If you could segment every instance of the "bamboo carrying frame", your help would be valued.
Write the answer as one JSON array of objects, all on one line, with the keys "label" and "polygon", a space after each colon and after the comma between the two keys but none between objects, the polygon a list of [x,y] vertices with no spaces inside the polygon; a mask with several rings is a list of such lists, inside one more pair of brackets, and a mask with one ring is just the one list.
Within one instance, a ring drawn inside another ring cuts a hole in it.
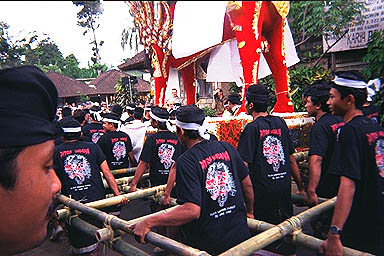
[{"label": "bamboo carrying frame", "polygon": [[[67,207],[58,211],[59,219],[63,220],[88,234],[93,235],[100,241],[104,242],[114,250],[124,255],[149,255],[149,254],[122,240],[121,236],[126,233],[132,233],[128,226],[136,223],[149,216],[162,214],[177,207],[174,198],[171,203],[172,207],[155,213],[131,220],[124,220],[112,215],[103,212],[97,209],[119,204],[124,197],[131,200],[151,197],[156,200],[163,195],[166,185],[159,186],[150,188],[85,204],[81,203],[62,195],[58,195],[58,200]],[[276,241],[283,238],[288,242],[296,245],[303,246],[311,250],[317,251],[323,240],[318,239],[302,232],[301,227],[320,214],[334,207],[336,201],[336,197],[329,199],[319,199],[320,203],[316,206],[308,209],[295,216],[292,217],[277,225],[275,225],[265,222],[248,218],[248,225],[251,230],[262,232],[222,253],[221,256],[234,255],[251,255],[255,252]],[[154,245],[162,248],[176,255],[189,255],[193,256],[209,254],[176,241],[151,231],[145,237],[146,241]],[[72,213],[77,211],[90,215],[103,222],[106,228],[100,229],[82,220]],[[117,179],[118,185],[126,192],[129,188],[128,184],[132,179],[132,177]],[[345,247],[343,247],[343,254],[353,256],[370,254]],[[308,159],[308,152],[294,153],[297,162],[301,162]],[[135,168],[128,168],[129,169],[115,170],[113,174],[122,173],[134,174]],[[294,203],[303,203],[304,197],[293,193],[292,198]],[[143,179],[148,179],[148,175],[143,175]]]}]

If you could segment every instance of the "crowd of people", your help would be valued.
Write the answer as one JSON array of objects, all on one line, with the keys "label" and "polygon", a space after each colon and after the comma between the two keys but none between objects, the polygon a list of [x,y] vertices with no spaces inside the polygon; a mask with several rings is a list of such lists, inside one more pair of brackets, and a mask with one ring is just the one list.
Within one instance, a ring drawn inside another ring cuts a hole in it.
[{"label": "crowd of people", "polygon": [[[2,136],[0,142],[0,220],[0,254],[9,255],[35,247],[46,237],[48,224],[55,217],[56,196],[59,192],[81,202],[86,203],[105,198],[107,192],[102,179],[102,175],[114,195],[121,195],[111,170],[137,167],[128,193],[137,191],[143,173],[149,169],[149,186],[167,185],[162,202],[151,204],[151,212],[156,212],[169,206],[171,196],[176,198],[179,206],[163,214],[150,216],[130,227],[138,242],[145,243],[145,236],[153,227],[165,235],[167,227],[169,236],[195,248],[217,255],[250,238],[253,234],[248,227],[247,218],[254,218],[276,225],[293,216],[291,191],[292,179],[296,184],[298,194],[302,194],[309,207],[318,204],[320,198],[338,197],[335,207],[311,222],[315,237],[325,240],[318,250],[326,255],[342,255],[342,245],[377,255],[384,255],[384,129],[378,122],[382,113],[367,102],[367,84],[358,72],[337,72],[332,81],[318,81],[304,90],[303,98],[308,114],[316,119],[310,134],[309,157],[309,183],[304,186],[294,155],[295,150],[285,120],[266,111],[271,104],[270,89],[261,84],[253,84],[246,90],[245,109],[253,119],[242,131],[237,148],[206,132],[204,111],[194,105],[183,105],[174,92],[171,109],[130,104],[124,108],[116,104],[109,109],[89,104],[80,109],[65,107],[57,111],[57,91],[55,86],[41,70],[33,66],[21,66],[0,71],[0,129]],[[68,232],[73,255],[97,255],[101,252],[97,240],[70,226]],[[223,98],[221,89],[216,98],[214,108],[223,114],[227,111],[231,115],[235,115],[241,100],[237,94]],[[296,247],[280,239],[264,249],[283,255],[295,255]],[[129,202],[124,198],[118,206],[102,210],[119,217],[119,210]],[[96,226],[102,227],[103,223],[90,216],[80,213],[79,217]],[[54,220],[52,238],[63,230],[60,224]],[[150,125],[155,132],[146,134]]]}]

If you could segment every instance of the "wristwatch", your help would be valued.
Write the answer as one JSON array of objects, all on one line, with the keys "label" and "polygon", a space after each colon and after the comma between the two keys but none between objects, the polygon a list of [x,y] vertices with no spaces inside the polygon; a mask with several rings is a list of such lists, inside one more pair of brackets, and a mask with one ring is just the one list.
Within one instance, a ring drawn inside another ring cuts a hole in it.
[{"label": "wristwatch", "polygon": [[337,235],[340,235],[342,231],[342,229],[341,229],[335,225],[330,226],[330,230],[329,228],[330,233]]}]

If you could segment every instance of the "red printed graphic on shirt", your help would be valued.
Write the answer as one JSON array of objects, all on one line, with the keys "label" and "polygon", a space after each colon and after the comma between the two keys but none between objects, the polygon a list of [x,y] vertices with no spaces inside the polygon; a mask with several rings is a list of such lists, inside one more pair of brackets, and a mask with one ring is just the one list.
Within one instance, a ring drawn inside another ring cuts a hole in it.
[{"label": "red printed graphic on shirt", "polygon": [[271,136],[267,136],[264,141],[263,144],[263,152],[264,156],[267,160],[268,164],[272,165],[274,171],[277,172],[279,169],[281,164],[285,165],[285,158],[284,153],[283,146],[281,142],[277,137]]},{"label": "red printed graphic on shirt", "polygon": [[88,161],[84,156],[76,154],[72,155],[70,155],[65,158],[64,163],[64,168],[65,172],[68,176],[70,179],[74,179],[77,183],[79,185],[80,185],[86,180],[84,179],[89,179],[91,176],[91,170],[90,165]]},{"label": "red printed graphic on shirt", "polygon": [[208,167],[205,185],[207,190],[210,194],[212,199],[217,201],[220,207],[223,207],[229,196],[235,196],[236,192],[236,189],[233,177],[229,170],[229,167],[225,163],[221,162],[213,162]]},{"label": "red printed graphic on shirt", "polygon": [[95,132],[94,134],[93,132],[91,139],[93,143],[97,143],[100,137],[104,135],[104,133],[99,132]]},{"label": "red printed graphic on shirt", "polygon": [[175,147],[172,145],[166,143],[161,145],[160,146],[158,149],[158,154],[160,161],[164,166],[165,169],[169,169],[174,161],[172,158],[174,154],[175,150]]},{"label": "red printed graphic on shirt", "polygon": [[384,139],[379,139],[378,141],[377,139],[375,150],[375,155],[377,167],[378,167],[379,175],[382,178],[384,178]]},{"label": "red printed graphic on shirt", "polygon": [[126,150],[125,143],[121,141],[117,141],[113,146],[112,153],[113,151],[114,158],[118,161],[126,157]]}]

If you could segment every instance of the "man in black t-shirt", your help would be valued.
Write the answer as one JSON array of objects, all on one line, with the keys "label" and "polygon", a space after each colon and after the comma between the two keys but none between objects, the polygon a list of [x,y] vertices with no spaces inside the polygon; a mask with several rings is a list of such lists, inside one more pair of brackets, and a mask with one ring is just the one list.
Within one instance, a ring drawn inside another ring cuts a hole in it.
[{"label": "man in black t-shirt", "polygon": [[[335,116],[329,113],[329,109],[326,103],[329,98],[329,92],[331,87],[328,81],[317,81],[308,88],[304,93],[304,97],[305,107],[309,115],[315,118],[316,122],[312,127],[310,134],[309,155],[309,180],[305,197],[306,203],[310,206],[318,205],[318,196],[325,198],[331,198],[337,195],[339,180],[337,176],[329,173],[329,167],[335,151],[336,135],[339,130],[344,124],[343,120],[339,116]],[[312,228],[314,231],[314,236],[321,239],[325,239],[328,232],[331,221],[333,211],[332,209],[322,214],[315,220],[311,221]]]},{"label": "man in black t-shirt", "polygon": [[120,120],[119,116],[113,113],[108,113],[104,115],[103,120],[104,124],[103,126],[107,133],[100,138],[97,143],[100,147],[106,156],[106,158],[109,168],[112,170],[120,169],[129,167],[129,161],[131,161],[131,165],[136,168],[137,164],[132,151],[132,144],[129,135],[121,131],[117,130],[120,124]]},{"label": "man in black t-shirt", "polygon": [[89,112],[90,116],[90,124],[85,125],[82,129],[83,135],[85,138],[85,140],[90,142],[97,143],[100,137],[106,133],[106,132],[101,122],[102,119],[101,114],[102,111],[100,107],[95,106],[91,108]]},{"label": "man in black t-shirt", "polygon": [[381,123],[382,114],[381,110],[378,106],[374,105],[373,105],[368,101],[366,101],[363,105],[362,109],[363,115],[367,116],[367,117],[372,119],[375,122],[379,124]]},{"label": "man in black t-shirt", "polygon": [[136,191],[136,186],[145,170],[149,169],[150,181],[152,187],[166,184],[167,182],[169,172],[172,165],[180,155],[182,152],[182,147],[176,135],[167,129],[171,125],[168,123],[169,117],[169,112],[164,108],[156,107],[152,107],[150,114],[150,121],[153,128],[158,129],[157,132],[148,136],[145,142],[140,156],[140,160],[130,187],[129,192],[133,192]]},{"label": "man in black t-shirt", "polygon": [[345,123],[337,139],[341,153],[335,167],[329,170],[340,177],[340,184],[330,230],[328,234],[328,239],[321,245],[321,251],[328,255],[342,255],[342,245],[377,255],[384,255],[384,138],[384,129],[362,114],[361,108],[367,96],[366,88],[367,84],[359,73],[350,71],[337,72],[333,81],[328,102],[331,112],[342,117]]},{"label": "man in black t-shirt", "polygon": [[[293,215],[293,209],[291,197],[291,175],[293,175],[298,187],[299,193],[304,194],[304,188],[296,161],[292,154],[295,152],[288,127],[283,119],[279,117],[267,114],[267,108],[270,102],[268,88],[264,85],[258,85],[254,84],[247,89],[245,106],[248,113],[253,116],[253,121],[246,125],[240,137],[237,151],[238,150],[245,164],[248,166],[253,186],[254,196],[254,214],[256,219],[265,221],[277,225]],[[285,244],[282,248],[279,240],[266,249],[281,252],[285,254],[295,254],[295,248],[293,245]]]},{"label": "man in black t-shirt", "polygon": [[141,222],[131,226],[140,243],[144,243],[145,235],[154,227],[184,225],[185,243],[201,250],[206,251],[212,255],[216,255],[251,237],[247,222],[246,217],[253,217],[253,191],[247,169],[236,150],[230,145],[224,142],[206,140],[201,137],[205,131],[201,129],[205,117],[203,111],[194,105],[181,106],[177,111],[176,117],[177,135],[181,143],[188,148],[177,160],[176,179],[177,200],[180,205],[174,209],[163,214],[146,218]]},{"label": "man in black t-shirt", "polygon": [[[54,158],[54,168],[62,184],[62,194],[81,202],[86,203],[98,200],[105,199],[106,192],[102,180],[100,173],[102,171],[109,186],[112,190],[115,196],[120,195],[117,185],[112,174],[109,169],[103,153],[98,145],[93,143],[81,141],[79,140],[81,133],[81,128],[79,123],[71,117],[66,117],[59,122],[63,130],[63,137],[64,143],[56,147]],[[70,225],[69,230],[69,239],[74,255],[80,255],[97,251],[98,244],[97,240],[93,237],[88,236]],[[92,217],[80,215],[81,218],[101,228],[103,224]],[[121,203],[126,204],[126,199]]]}]

